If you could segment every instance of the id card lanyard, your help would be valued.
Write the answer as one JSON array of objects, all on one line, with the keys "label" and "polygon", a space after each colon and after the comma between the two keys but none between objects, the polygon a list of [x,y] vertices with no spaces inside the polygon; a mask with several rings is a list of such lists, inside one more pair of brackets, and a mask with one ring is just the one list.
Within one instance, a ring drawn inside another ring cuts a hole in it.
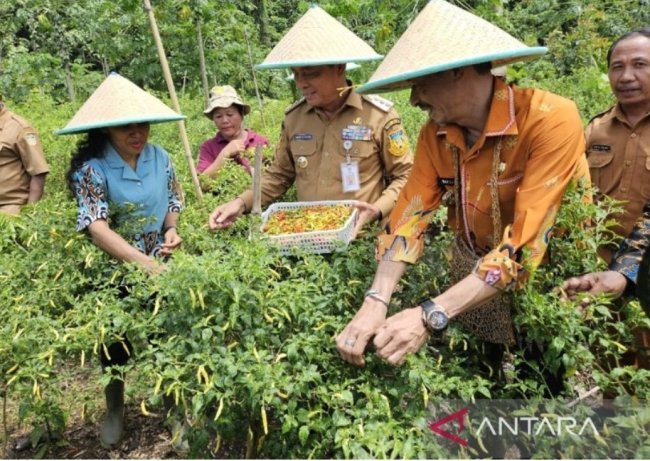
[{"label": "id card lanyard", "polygon": [[360,182],[358,161],[352,161],[350,157],[350,150],[352,147],[352,140],[345,140],[343,143],[343,147],[346,153],[346,161],[341,163],[340,168],[341,168],[342,186],[343,192],[352,192],[360,190]]}]

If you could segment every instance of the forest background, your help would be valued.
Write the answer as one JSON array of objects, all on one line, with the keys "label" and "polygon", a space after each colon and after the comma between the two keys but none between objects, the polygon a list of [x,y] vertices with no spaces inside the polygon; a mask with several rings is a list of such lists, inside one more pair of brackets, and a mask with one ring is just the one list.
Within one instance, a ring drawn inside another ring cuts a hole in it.
[{"label": "forest background", "polygon": [[[0,218],[0,391],[3,401],[3,436],[6,455],[12,435],[36,426],[35,436],[65,432],[63,441],[40,444],[31,456],[71,456],[71,427],[95,427],[102,414],[101,387],[108,379],[98,371],[97,350],[127,332],[138,353],[127,367],[128,405],[144,415],[137,421],[160,421],[161,394],[173,395],[188,410],[191,456],[308,458],[435,457],[459,456],[455,448],[440,443],[427,428],[431,402],[439,398],[536,400],[548,392],[542,379],[516,374],[505,382],[496,382],[477,360],[482,344],[456,327],[451,328],[444,344],[422,350],[397,370],[372,357],[364,370],[353,369],[338,358],[332,338],[353,315],[373,277],[373,228],[341,254],[281,256],[257,239],[249,239],[251,219],[242,219],[233,229],[215,235],[207,232],[206,220],[209,210],[248,187],[251,180],[237,168],[226,168],[201,202],[194,192],[176,124],[154,125],[151,138],[171,153],[186,193],[186,208],[179,227],[185,245],[167,272],[152,280],[132,266],[114,264],[84,236],[74,231],[75,207],[62,180],[77,138],[54,136],[110,71],[116,71],[169,102],[164,80],[142,2],[135,0],[17,0],[0,3],[0,92],[9,108],[29,119],[40,131],[51,168],[44,199],[16,219]],[[284,110],[298,96],[285,71],[251,71],[310,5],[303,1],[265,1],[153,0],[153,4],[194,154],[202,141],[214,135],[214,127],[202,114],[207,87],[221,83],[235,86],[253,108],[246,124],[276,142]],[[550,247],[554,263],[539,271],[527,290],[519,294],[515,322],[521,335],[550,343],[538,370],[564,368],[568,387],[562,395],[571,400],[595,387],[646,400],[650,394],[649,373],[618,365],[635,326],[649,324],[636,302],[618,304],[616,315],[602,299],[581,312],[551,292],[567,276],[603,267],[595,257],[595,247],[607,239],[607,208],[582,204],[579,191],[570,191],[558,223],[574,230]],[[650,25],[650,3],[646,0],[535,0],[527,1],[481,0],[452,2],[496,24],[528,44],[548,46],[550,52],[539,60],[509,66],[506,78],[517,85],[541,87],[575,100],[585,122],[614,103],[606,76],[606,52],[613,39],[632,29]],[[319,2],[321,6],[384,55],[423,7],[426,1],[343,0]],[[542,457],[649,457],[647,416],[622,418],[602,440],[556,440],[534,447]],[[449,238],[444,232],[432,237],[423,262],[412,268],[395,298],[395,309],[410,305],[425,294],[440,290],[446,284],[445,246]],[[408,91],[385,94],[396,104],[411,140],[415,140],[425,114],[408,105]],[[354,83],[364,83],[377,64],[366,64],[349,74]],[[485,455],[480,446],[461,448],[460,456]],[[574,229],[574,222],[590,218],[591,228]],[[522,350],[513,350],[513,364],[525,362]],[[103,451],[85,451],[82,457],[107,456]],[[202,79],[201,48],[204,52],[207,83]],[[120,296],[120,286],[128,287],[130,297]],[[118,456],[130,457],[128,446]]]}]

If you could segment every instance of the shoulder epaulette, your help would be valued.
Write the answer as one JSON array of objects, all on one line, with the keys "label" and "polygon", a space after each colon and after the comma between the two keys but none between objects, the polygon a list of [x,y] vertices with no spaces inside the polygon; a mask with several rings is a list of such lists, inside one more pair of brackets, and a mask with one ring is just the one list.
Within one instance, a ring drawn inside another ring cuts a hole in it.
[{"label": "shoulder epaulette", "polygon": [[291,105],[286,109],[285,110],[285,115],[289,113],[306,101],[304,97],[302,97]]},{"label": "shoulder epaulette", "polygon": [[35,130],[32,126],[27,120],[20,116],[11,112],[10,115],[10,119],[14,121],[17,124],[23,129],[30,129]]},{"label": "shoulder epaulette", "polygon": [[613,110],[615,106],[612,106],[606,110],[597,114],[590,119],[588,123],[589,124],[593,122],[596,119],[600,117],[605,115]]},{"label": "shoulder epaulette", "polygon": [[394,104],[390,101],[384,98],[373,94],[368,95],[362,95],[362,98],[381,110],[387,112],[392,108]]}]

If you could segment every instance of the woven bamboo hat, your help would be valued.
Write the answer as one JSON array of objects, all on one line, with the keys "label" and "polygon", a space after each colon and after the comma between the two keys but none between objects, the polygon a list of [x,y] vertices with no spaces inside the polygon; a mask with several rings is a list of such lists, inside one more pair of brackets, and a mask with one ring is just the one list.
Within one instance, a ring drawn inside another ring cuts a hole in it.
[{"label": "woven bamboo hat", "polygon": [[54,133],[58,135],[86,132],[92,129],[123,125],[143,122],[156,123],[180,120],[186,117],[178,114],[153,95],[148,93],[127,79],[115,73],[111,73],[93,93],[64,128]]},{"label": "woven bamboo hat", "polygon": [[203,112],[208,118],[212,119],[211,113],[217,108],[227,108],[234,104],[240,106],[242,110],[242,115],[247,115],[250,111],[250,105],[245,104],[240,97],[235,89],[229,85],[224,85],[222,86],[216,86],[211,89],[209,93],[209,101],[207,107]]},{"label": "woven bamboo hat", "polygon": [[[349,71],[356,69],[360,67],[360,65],[353,62],[349,62],[351,63],[347,63],[345,68],[346,72]],[[285,80],[289,81],[293,81],[294,79],[294,74],[292,73],[286,77],[285,76]]]},{"label": "woven bamboo hat", "polygon": [[548,50],[544,47],[529,47],[494,25],[471,13],[442,0],[431,0],[395,44],[366,84],[356,90],[361,93],[389,91],[411,86],[410,80],[421,76],[470,65],[489,62],[495,67],[521,60],[532,59],[541,55]]},{"label": "woven bamboo hat", "polygon": [[378,54],[365,42],[318,6],[312,5],[309,9],[284,36],[272,50],[261,64],[256,65],[255,69],[275,69],[293,67],[315,66],[330,64],[341,64],[354,61],[361,62],[380,59],[382,56]]}]

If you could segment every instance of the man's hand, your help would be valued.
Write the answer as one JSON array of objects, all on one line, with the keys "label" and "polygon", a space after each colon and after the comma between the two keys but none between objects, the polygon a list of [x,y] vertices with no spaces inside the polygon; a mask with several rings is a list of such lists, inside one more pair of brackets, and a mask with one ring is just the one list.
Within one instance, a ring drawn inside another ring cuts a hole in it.
[{"label": "man's hand", "polygon": [[622,295],[627,285],[627,279],[620,273],[613,271],[605,271],[603,272],[595,272],[586,274],[579,277],[573,277],[565,281],[562,286],[565,296],[573,301],[578,293],[598,294],[609,294],[615,297]]},{"label": "man's hand", "polygon": [[401,365],[405,360],[408,353],[416,352],[426,341],[428,337],[428,333],[422,321],[422,311],[421,307],[413,307],[415,308],[406,309],[387,319],[374,339],[374,343],[377,348],[377,355],[393,365]]},{"label": "man's hand", "polygon": [[182,238],[179,236],[175,227],[171,227],[165,232],[164,237],[164,242],[159,252],[159,256],[169,256],[176,249],[180,246],[182,242]]},{"label": "man's hand", "polygon": [[365,361],[363,355],[367,344],[376,333],[380,326],[384,323],[386,316],[387,308],[380,302],[371,298],[366,297],[362,306],[354,317],[336,338],[336,342],[337,348],[342,358],[348,362],[361,367],[365,365]]},{"label": "man's hand", "polygon": [[244,202],[241,198],[237,198],[229,202],[216,208],[209,216],[208,225],[211,231],[230,227],[245,211],[245,206]]},{"label": "man's hand", "polygon": [[381,216],[381,212],[379,208],[371,204],[364,202],[360,201],[356,201],[354,206],[358,210],[358,214],[357,223],[353,231],[352,237],[354,240],[362,228],[365,224],[377,220]]}]

